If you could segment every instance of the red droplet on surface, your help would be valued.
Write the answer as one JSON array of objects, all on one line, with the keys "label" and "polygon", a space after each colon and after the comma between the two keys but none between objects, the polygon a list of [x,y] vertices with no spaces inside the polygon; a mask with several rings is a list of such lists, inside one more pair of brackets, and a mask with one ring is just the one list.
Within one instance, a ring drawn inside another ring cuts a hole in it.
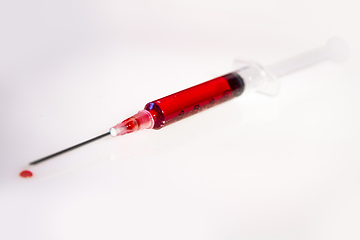
[{"label": "red droplet on surface", "polygon": [[32,172],[28,171],[29,170],[25,170],[23,171],[19,174],[19,175],[24,178],[28,178],[33,176]]}]

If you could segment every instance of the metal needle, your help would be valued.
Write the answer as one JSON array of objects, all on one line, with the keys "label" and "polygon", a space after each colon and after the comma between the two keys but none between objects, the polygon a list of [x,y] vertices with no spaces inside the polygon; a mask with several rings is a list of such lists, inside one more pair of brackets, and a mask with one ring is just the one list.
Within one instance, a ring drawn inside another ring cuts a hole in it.
[{"label": "metal needle", "polygon": [[95,141],[104,137],[111,134],[108,132],[93,138],[86,141],[73,146],[60,151],[50,155],[37,160],[29,163],[29,165],[34,165],[49,159],[56,156],[64,153],[82,146],[89,143],[93,141]]}]

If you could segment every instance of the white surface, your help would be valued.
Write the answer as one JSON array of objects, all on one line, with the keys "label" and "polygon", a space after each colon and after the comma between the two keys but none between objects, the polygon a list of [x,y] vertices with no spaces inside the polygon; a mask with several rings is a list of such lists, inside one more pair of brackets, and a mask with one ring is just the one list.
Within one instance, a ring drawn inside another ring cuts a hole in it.
[{"label": "white surface", "polygon": [[[196,1],[192,0],[172,1],[4,1],[0,2],[0,124],[0,239],[259,239],[359,239],[360,212],[359,173],[360,76],[359,71],[360,47],[358,3],[350,0],[338,1],[313,0],[301,1]],[[339,35],[347,41],[351,49],[351,56],[346,63],[325,62],[284,78],[280,95],[274,99],[260,94],[236,99],[158,131],[147,130],[118,138],[109,137],[35,167],[33,179],[21,179],[17,174],[31,161],[105,132],[113,125],[141,109],[147,102],[228,72],[234,59],[238,57],[254,59],[266,65],[322,45],[333,35]]]}]

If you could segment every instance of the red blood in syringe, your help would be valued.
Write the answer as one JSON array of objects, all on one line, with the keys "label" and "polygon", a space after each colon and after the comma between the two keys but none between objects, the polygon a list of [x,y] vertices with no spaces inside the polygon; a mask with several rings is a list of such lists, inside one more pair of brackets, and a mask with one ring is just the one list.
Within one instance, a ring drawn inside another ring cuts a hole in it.
[{"label": "red blood in syringe", "polygon": [[244,83],[241,77],[235,72],[233,72],[219,77],[200,84],[170,95],[148,103],[143,110],[113,127],[109,130],[112,136],[117,136],[147,128],[159,129],[163,127],[185,118],[223,102],[231,99],[234,97],[241,95],[244,90]]}]

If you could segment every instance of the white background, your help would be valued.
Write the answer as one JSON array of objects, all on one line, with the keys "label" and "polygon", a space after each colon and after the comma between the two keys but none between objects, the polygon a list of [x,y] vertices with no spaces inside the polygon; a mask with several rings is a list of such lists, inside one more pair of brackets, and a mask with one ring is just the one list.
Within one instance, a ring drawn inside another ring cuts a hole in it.
[{"label": "white background", "polygon": [[[359,239],[360,166],[359,61],[360,57],[359,4],[354,0],[332,1],[318,0],[284,1],[180,0],[127,1],[95,0],[27,1],[1,0],[0,8],[0,239],[293,239]],[[335,34],[349,42],[351,57],[344,63],[325,62],[282,78],[282,91],[275,99],[260,94],[238,98],[158,131],[148,130],[117,138],[108,137],[32,168],[35,177],[24,180],[17,175],[29,162],[105,132],[113,125],[137,112],[148,102],[231,71],[233,60],[237,58],[254,59],[266,65],[322,45]]]}]

